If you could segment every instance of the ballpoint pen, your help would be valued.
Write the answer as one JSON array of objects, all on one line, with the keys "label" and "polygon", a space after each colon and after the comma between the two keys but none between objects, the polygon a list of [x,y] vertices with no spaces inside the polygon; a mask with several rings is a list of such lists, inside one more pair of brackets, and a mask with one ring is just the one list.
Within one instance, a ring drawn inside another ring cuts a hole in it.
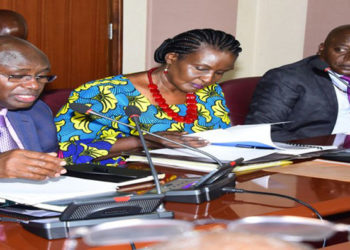
[{"label": "ballpoint pen", "polygon": [[240,166],[236,167],[233,171],[234,172],[237,174],[241,174],[248,173],[255,171],[260,170],[267,168],[279,166],[284,166],[289,165],[293,163],[293,161],[285,160],[281,160],[279,161],[274,161],[270,162],[260,163],[253,164]]},{"label": "ballpoint pen", "polygon": [[209,145],[220,146],[237,147],[243,148],[260,149],[276,149],[275,147],[262,143],[249,141],[246,141],[242,142],[214,142]]}]

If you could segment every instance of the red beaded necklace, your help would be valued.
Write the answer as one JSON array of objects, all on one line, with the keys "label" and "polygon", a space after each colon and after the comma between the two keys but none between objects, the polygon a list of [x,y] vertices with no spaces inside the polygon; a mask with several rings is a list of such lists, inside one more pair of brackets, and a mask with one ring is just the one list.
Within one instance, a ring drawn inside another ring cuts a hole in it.
[{"label": "red beaded necklace", "polygon": [[187,111],[185,116],[181,116],[174,112],[169,106],[166,102],[165,100],[160,93],[156,84],[154,84],[152,77],[152,72],[156,70],[158,68],[151,68],[147,73],[149,82],[148,87],[154,99],[157,103],[158,105],[165,113],[176,121],[179,122],[189,123],[193,123],[197,118],[197,105],[196,97],[194,93],[187,93],[186,95],[186,99]]}]

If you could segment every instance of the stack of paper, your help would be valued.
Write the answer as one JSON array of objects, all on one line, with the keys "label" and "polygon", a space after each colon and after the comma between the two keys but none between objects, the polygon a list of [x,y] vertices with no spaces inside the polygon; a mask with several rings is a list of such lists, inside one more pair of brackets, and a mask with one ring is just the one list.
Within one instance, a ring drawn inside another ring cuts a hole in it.
[{"label": "stack of paper", "polygon": [[[293,157],[326,150],[337,149],[337,146],[294,145],[283,143],[276,143],[272,142],[270,133],[271,129],[271,124],[261,124],[257,125],[240,125],[224,129],[211,130],[187,135],[190,136],[197,136],[207,140],[211,144],[198,149],[210,154],[218,159],[223,163],[232,161],[243,156],[245,162],[257,159],[261,159],[273,161],[284,159],[289,159]],[[194,170],[205,171],[213,170],[213,166],[218,166],[216,162],[211,158],[201,153],[189,149],[181,148],[172,149],[168,148],[152,150],[151,154],[156,156],[152,158],[155,164],[171,166]],[[143,157],[133,155],[126,161],[145,161]],[[183,161],[185,157],[192,160]],[[202,160],[210,162],[208,163],[203,163]]]},{"label": "stack of paper", "polygon": [[89,180],[66,176],[63,176],[43,181],[36,181],[20,179],[0,179],[0,197],[4,199],[23,204],[41,207],[43,206],[41,204],[59,200],[80,197],[84,196],[108,193],[116,193],[116,183],[97,181]]},{"label": "stack of paper", "polygon": [[[217,168],[218,168],[218,164],[214,163],[204,162],[192,160],[188,159],[189,160],[172,159],[168,157],[164,157],[156,156],[157,157],[152,157],[152,161],[155,165],[189,170],[208,173],[212,171]],[[276,161],[265,162],[259,163],[255,163],[238,166],[233,169],[233,172],[237,174],[241,174],[277,166],[283,166],[288,165],[293,163],[292,161],[284,160],[278,160]],[[127,161],[130,162],[140,162],[147,163],[147,157],[140,155],[130,155]]]},{"label": "stack of paper", "polygon": [[[272,142],[270,133],[271,129],[271,124],[260,124],[258,125],[240,125],[224,129],[219,129],[206,131],[188,135],[189,136],[198,136],[210,142],[208,146],[200,148],[199,149],[213,155],[222,161],[231,161],[242,156],[246,161],[277,153],[288,155],[299,155],[338,148],[335,146],[325,146],[303,145],[294,145],[283,143],[276,143]],[[179,148],[181,149],[161,149],[150,151],[153,153],[170,155],[187,156],[208,157],[200,153],[187,149]]]},{"label": "stack of paper", "polygon": [[[95,196],[117,195],[117,189],[122,186],[123,186],[145,182],[153,180],[153,176],[117,183],[98,181],[67,176],[61,176],[61,177],[49,179],[44,181],[37,181],[21,179],[0,179],[0,199],[7,200],[22,204],[34,206],[40,208],[56,211],[63,211],[68,203],[61,206],[52,205],[56,201],[65,200],[69,201],[71,199]],[[159,179],[164,178],[164,174],[160,174]]]}]

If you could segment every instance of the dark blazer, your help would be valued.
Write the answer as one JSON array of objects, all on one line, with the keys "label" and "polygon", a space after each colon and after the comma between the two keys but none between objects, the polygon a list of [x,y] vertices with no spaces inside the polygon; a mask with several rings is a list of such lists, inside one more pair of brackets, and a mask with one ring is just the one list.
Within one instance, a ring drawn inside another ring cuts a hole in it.
[{"label": "dark blazer", "polygon": [[41,152],[57,152],[58,148],[57,139],[57,134],[55,126],[53,120],[52,113],[48,106],[44,103],[42,101],[38,100],[31,108],[27,109],[8,111],[7,116],[23,145],[25,149]]},{"label": "dark blazer", "polygon": [[287,65],[268,71],[262,78],[258,84],[252,99],[249,112],[245,122],[247,124],[269,123],[290,121],[290,123],[272,126],[272,139],[275,141],[285,141],[331,134],[337,118],[338,110],[338,103],[333,85],[327,73],[321,70],[315,69],[315,63],[320,60],[318,56],[312,56],[292,64]]}]

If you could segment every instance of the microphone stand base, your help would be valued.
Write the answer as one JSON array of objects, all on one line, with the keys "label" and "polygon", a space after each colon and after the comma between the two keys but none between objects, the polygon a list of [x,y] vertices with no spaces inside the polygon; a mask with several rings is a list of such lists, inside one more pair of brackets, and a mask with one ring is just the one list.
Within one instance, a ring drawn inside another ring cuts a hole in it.
[{"label": "microphone stand base", "polygon": [[208,202],[218,198],[224,194],[221,188],[228,187],[235,188],[235,183],[236,177],[234,173],[230,173],[218,180],[213,183],[196,188],[192,189],[180,189],[170,190],[165,192],[165,196],[164,201],[199,204],[204,202]]},{"label": "microphone stand base", "polygon": [[22,222],[21,224],[23,228],[34,234],[39,236],[51,240],[53,239],[68,238],[75,235],[70,235],[71,231],[77,228],[82,227],[89,227],[97,225],[106,222],[121,220],[136,219],[170,219],[174,217],[173,212],[165,211],[161,212],[157,211],[152,213],[147,214],[124,216],[104,218],[67,221],[61,221],[58,217],[43,219],[31,220],[27,222]]}]

